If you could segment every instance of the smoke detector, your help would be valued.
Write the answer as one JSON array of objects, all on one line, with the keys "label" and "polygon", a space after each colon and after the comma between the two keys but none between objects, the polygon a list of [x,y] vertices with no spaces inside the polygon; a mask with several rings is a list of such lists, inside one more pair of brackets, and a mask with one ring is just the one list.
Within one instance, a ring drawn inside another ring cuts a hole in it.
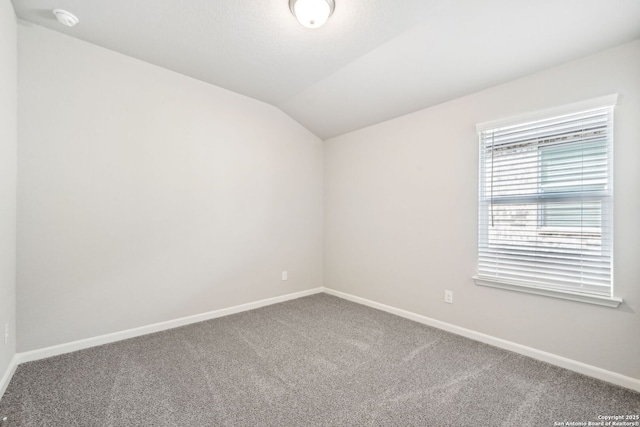
[{"label": "smoke detector", "polygon": [[59,22],[66,26],[71,27],[75,26],[79,21],[77,17],[71,13],[65,10],[61,9],[54,9],[53,12]]}]

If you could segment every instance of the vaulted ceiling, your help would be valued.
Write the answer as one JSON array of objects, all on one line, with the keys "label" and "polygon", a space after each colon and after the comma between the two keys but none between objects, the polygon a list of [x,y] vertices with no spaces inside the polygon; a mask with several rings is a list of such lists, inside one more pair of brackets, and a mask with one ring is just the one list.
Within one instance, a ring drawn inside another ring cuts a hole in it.
[{"label": "vaulted ceiling", "polygon": [[[336,0],[336,11],[323,28],[312,30],[302,27],[289,11],[288,0],[12,0],[19,18],[274,105],[324,139],[418,110],[626,42],[640,38],[640,0]],[[53,8],[63,8],[75,14],[81,21],[70,29],[58,23],[52,13]]]}]

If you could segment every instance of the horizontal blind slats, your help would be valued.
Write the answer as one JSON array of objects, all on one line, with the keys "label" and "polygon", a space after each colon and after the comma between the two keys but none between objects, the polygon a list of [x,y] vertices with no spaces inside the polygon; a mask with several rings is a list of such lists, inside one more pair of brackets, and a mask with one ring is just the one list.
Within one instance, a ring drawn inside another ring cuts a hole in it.
[{"label": "horizontal blind slats", "polygon": [[606,294],[611,292],[612,217],[611,212],[611,186],[612,106],[528,123],[524,123],[480,132],[480,156],[479,239],[478,272],[480,276],[514,280],[524,283],[534,283],[552,287],[577,289],[589,293]]}]

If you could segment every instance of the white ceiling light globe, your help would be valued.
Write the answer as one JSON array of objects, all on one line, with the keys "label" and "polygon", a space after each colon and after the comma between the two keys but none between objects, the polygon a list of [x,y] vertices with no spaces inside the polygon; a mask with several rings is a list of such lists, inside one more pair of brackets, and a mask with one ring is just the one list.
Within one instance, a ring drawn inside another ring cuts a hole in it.
[{"label": "white ceiling light globe", "polygon": [[307,28],[318,28],[324,25],[333,11],[333,0],[291,0],[290,4],[292,11],[300,23]]}]

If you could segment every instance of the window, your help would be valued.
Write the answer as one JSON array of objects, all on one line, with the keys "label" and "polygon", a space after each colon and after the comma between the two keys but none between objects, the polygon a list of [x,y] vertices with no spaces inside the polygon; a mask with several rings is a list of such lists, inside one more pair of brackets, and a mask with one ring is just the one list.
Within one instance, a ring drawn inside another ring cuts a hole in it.
[{"label": "window", "polygon": [[535,117],[479,125],[480,151],[478,273],[475,279],[477,284],[552,296],[617,307],[621,299],[613,297],[612,275],[612,157],[614,96],[591,101],[580,106],[565,107],[560,112],[539,114]]}]

